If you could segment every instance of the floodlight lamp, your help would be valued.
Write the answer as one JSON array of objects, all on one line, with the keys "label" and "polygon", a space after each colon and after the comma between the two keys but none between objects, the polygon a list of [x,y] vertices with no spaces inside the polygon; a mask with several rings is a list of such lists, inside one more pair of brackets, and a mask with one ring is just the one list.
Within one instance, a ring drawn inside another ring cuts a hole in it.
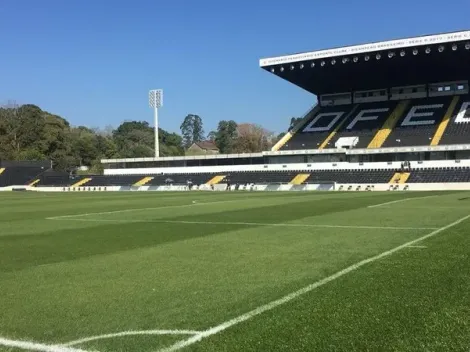
[{"label": "floodlight lamp", "polygon": [[431,52],[430,46],[429,48],[428,46],[425,50],[425,53],[428,54]]},{"label": "floodlight lamp", "polygon": [[416,55],[418,54],[418,50],[416,49],[413,50],[413,55],[417,56]]},{"label": "floodlight lamp", "polygon": [[367,55],[364,57],[365,61],[369,61],[370,58],[369,55]]},{"label": "floodlight lamp", "polygon": [[470,50],[470,43],[466,43],[465,46],[465,48],[466,50]]},{"label": "floodlight lamp", "polygon": [[455,44],[453,45],[452,46],[452,50],[455,51],[457,50],[457,45]]},{"label": "floodlight lamp", "polygon": [[321,66],[324,66],[325,65],[325,61],[321,61]]},{"label": "floodlight lamp", "polygon": [[305,68],[304,67],[304,64],[300,64],[299,67],[301,69]]},{"label": "floodlight lamp", "polygon": [[332,65],[335,65],[336,61],[335,59],[332,59],[331,62]]},{"label": "floodlight lamp", "polygon": [[157,109],[163,106],[163,92],[161,89],[157,89],[155,90],[150,90],[149,93],[149,104],[151,108]]},{"label": "floodlight lamp", "polygon": [[342,61],[343,64],[347,63],[347,61],[348,63],[350,59],[348,58],[343,58]]},{"label": "floodlight lamp", "polygon": [[294,65],[290,65],[290,70],[294,70],[295,66],[294,68]]},{"label": "floodlight lamp", "polygon": [[315,63],[313,62],[312,61],[310,65],[312,69],[314,66],[315,68]]},{"label": "floodlight lamp", "polygon": [[391,58],[395,56],[395,52],[389,52],[388,55],[389,58]]},{"label": "floodlight lamp", "polygon": [[275,72],[275,68],[271,68],[270,72],[271,70],[271,73],[273,73]]},{"label": "floodlight lamp", "polygon": [[445,51],[444,50],[444,45],[443,47],[442,45],[438,47],[438,51],[441,52]]},{"label": "floodlight lamp", "polygon": [[284,71],[284,67],[281,67],[280,70],[282,73]]},{"label": "floodlight lamp", "polygon": [[355,63],[358,62],[358,58],[356,55],[353,59],[354,64]]},{"label": "floodlight lamp", "polygon": [[377,60],[381,59],[381,54],[377,54],[376,57]]},{"label": "floodlight lamp", "polygon": [[406,53],[404,53],[406,52],[402,50],[400,53],[400,56],[403,57],[404,57]]}]

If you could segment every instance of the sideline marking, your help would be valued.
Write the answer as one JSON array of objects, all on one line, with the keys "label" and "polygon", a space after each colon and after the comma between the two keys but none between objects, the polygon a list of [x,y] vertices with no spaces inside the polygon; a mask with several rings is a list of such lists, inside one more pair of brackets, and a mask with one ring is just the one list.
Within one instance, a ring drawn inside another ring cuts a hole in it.
[{"label": "sideline marking", "polygon": [[315,289],[339,278],[362,267],[363,266],[376,261],[390,255],[407,247],[415,244],[434,236],[459,224],[470,218],[470,214],[457,220],[430,233],[389,250],[363,260],[331,275],[274,301],[272,301],[255,309],[202,332],[190,338],[178,342],[166,348],[160,349],[159,352],[174,352],[198,342],[205,338],[209,337],[225,330],[233,326],[248,320],[254,317],[291,301]]},{"label": "sideline marking", "polygon": [[424,199],[426,198],[437,197],[441,195],[430,195],[432,196],[414,197],[407,198],[391,201],[387,202],[368,206],[368,208],[374,208],[396,203],[403,202],[416,199]]},{"label": "sideline marking", "polygon": [[40,343],[18,340],[13,340],[0,337],[0,345],[3,346],[28,350],[32,351],[47,352],[91,352],[85,350],[79,349],[58,345],[49,345]]},{"label": "sideline marking", "polygon": [[85,216],[98,215],[113,214],[129,212],[147,210],[155,210],[160,209],[173,208],[192,207],[202,205],[207,205],[223,203],[235,202],[240,201],[245,201],[245,198],[241,199],[230,200],[222,201],[206,202],[177,205],[163,206],[155,207],[139,208],[135,208],[119,210],[102,212],[86,213],[67,215],[48,217],[45,219],[50,220],[55,220]]},{"label": "sideline marking", "polygon": [[289,227],[301,227],[324,228],[334,228],[357,229],[391,230],[432,230],[439,229],[436,227],[394,227],[378,226],[346,225],[299,224],[293,223],[268,223],[246,222],[223,222],[201,221],[170,220],[160,220],[156,219],[146,220],[136,220],[104,219],[94,219],[72,218],[45,218],[48,220],[70,221],[89,222],[103,222],[126,223],[163,223],[186,224],[218,225],[234,225],[257,226]]},{"label": "sideline marking", "polygon": [[411,245],[407,247],[410,248],[415,248],[424,249],[428,247],[426,246],[414,245]]},{"label": "sideline marking", "polygon": [[93,336],[80,339],[68,342],[62,345],[65,346],[72,346],[80,344],[97,340],[106,339],[117,337],[129,336],[146,335],[196,335],[201,333],[200,331],[184,330],[144,330],[140,331],[126,331],[115,333],[106,334]]}]

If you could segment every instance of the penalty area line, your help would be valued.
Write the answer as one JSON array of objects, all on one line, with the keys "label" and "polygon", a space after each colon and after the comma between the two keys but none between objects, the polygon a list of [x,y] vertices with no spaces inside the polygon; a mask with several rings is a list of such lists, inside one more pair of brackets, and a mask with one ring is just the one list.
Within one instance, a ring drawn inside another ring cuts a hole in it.
[{"label": "penalty area line", "polygon": [[142,330],[140,331],[125,331],[116,333],[112,333],[100,335],[92,336],[76,340],[65,343],[63,346],[72,346],[98,340],[107,339],[118,337],[132,336],[145,335],[196,335],[201,333],[200,331],[186,330]]},{"label": "penalty area line", "polygon": [[51,345],[34,342],[19,340],[5,339],[7,338],[0,337],[0,346],[10,347],[11,348],[15,348],[32,351],[47,352],[92,352],[81,349],[73,348],[65,346],[59,345]]},{"label": "penalty area line", "polygon": [[159,220],[155,219],[149,220],[132,220],[110,219],[94,219],[72,218],[45,218],[48,220],[67,221],[90,222],[128,223],[161,223],[207,225],[231,225],[254,226],[289,227],[299,227],[322,228],[333,228],[356,229],[387,230],[432,230],[439,229],[436,227],[402,227],[380,226],[354,225],[340,225],[318,224],[307,224],[285,223],[269,223],[247,222],[224,222],[202,221],[169,220]]},{"label": "penalty area line", "polygon": [[423,199],[435,197],[437,197],[440,195],[430,195],[432,196],[414,197],[407,198],[381,203],[377,204],[368,206],[368,208],[374,208],[381,207],[387,205],[403,202],[410,201],[408,200]]},{"label": "penalty area line", "polygon": [[437,229],[423,236],[381,253],[358,262],[332,275],[315,282],[305,287],[291,293],[279,299],[270,302],[257,308],[202,332],[185,340],[180,341],[166,348],[160,349],[159,352],[173,352],[192,345],[206,338],[219,333],[233,326],[251,319],[263,313],[271,310],[287,303],[347,274],[353,272],[366,265],[388,256],[405,248],[416,244],[451,228],[469,219],[470,214],[447,225]]}]

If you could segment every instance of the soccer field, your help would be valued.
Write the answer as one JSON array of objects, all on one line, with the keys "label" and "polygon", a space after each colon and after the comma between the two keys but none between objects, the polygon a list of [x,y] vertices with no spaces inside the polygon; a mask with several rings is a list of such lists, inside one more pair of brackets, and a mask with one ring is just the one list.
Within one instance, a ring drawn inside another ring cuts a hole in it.
[{"label": "soccer field", "polygon": [[363,192],[359,193],[322,192],[316,193],[131,192],[127,193],[0,193],[0,351],[76,352],[81,351],[135,351],[139,352],[176,351],[467,351],[470,345],[470,192],[398,193]]}]

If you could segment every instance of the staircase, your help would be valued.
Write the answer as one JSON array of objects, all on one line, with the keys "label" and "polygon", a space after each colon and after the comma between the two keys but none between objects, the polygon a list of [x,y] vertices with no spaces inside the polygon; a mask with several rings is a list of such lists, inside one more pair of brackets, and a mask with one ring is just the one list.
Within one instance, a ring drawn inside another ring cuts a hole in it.
[{"label": "staircase", "polygon": [[323,142],[320,146],[319,149],[325,149],[328,145],[328,144],[335,136],[349,118],[351,116],[356,112],[359,107],[360,104],[356,104],[350,112],[340,121],[336,127],[328,136]]},{"label": "staircase", "polygon": [[223,175],[219,175],[215,176],[206,183],[208,185],[214,185],[219,183],[227,176]]},{"label": "staircase", "polygon": [[133,186],[143,186],[145,185],[154,179],[154,177],[145,177],[143,178],[134,184]]},{"label": "staircase", "polygon": [[311,175],[309,174],[297,174],[289,183],[289,184],[294,185],[300,185],[304,183],[308,178]]},{"label": "staircase", "polygon": [[438,145],[449,123],[453,113],[460,99],[460,97],[459,96],[455,96],[452,100],[445,114],[443,119],[439,125],[434,135],[430,145],[434,146]]},{"label": "staircase", "polygon": [[70,186],[73,187],[79,187],[84,185],[93,179],[91,178],[85,178],[81,180]]},{"label": "staircase", "polygon": [[28,184],[28,186],[33,187],[40,182],[40,179],[35,179],[35,180]]},{"label": "staircase", "polygon": [[396,172],[391,179],[390,178],[389,184],[405,184],[409,178],[411,173],[409,172]]},{"label": "staircase", "polygon": [[400,118],[403,114],[408,106],[411,100],[404,100],[406,101],[401,101],[387,119],[380,130],[376,134],[369,144],[367,148],[381,148],[383,144],[390,134]]},{"label": "staircase", "polygon": [[307,112],[297,124],[293,127],[291,131],[289,131],[272,147],[271,151],[277,151],[285,145],[313,116],[315,116],[320,109],[320,105],[317,104],[312,108],[307,111]]}]

